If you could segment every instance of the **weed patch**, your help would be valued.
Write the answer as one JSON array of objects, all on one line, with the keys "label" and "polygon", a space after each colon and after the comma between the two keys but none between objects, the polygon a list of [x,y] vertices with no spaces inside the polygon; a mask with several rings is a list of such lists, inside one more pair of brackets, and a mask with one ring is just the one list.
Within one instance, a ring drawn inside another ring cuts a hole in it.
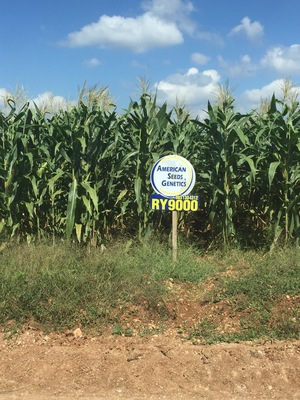
[{"label": "weed patch", "polygon": [[210,343],[226,341],[252,340],[256,338],[296,338],[300,336],[300,255],[298,249],[286,249],[269,254],[232,250],[225,253],[217,251],[203,255],[195,248],[185,245],[180,249],[178,261],[174,264],[169,247],[153,240],[135,243],[121,242],[108,245],[105,251],[95,249],[87,251],[85,247],[75,246],[69,243],[37,243],[28,245],[8,246],[0,253],[1,290],[0,295],[0,322],[3,331],[16,333],[30,321],[44,331],[73,329],[74,327],[101,332],[109,329],[112,335],[130,336],[136,334],[145,335],[172,329],[180,335],[196,342]]}]

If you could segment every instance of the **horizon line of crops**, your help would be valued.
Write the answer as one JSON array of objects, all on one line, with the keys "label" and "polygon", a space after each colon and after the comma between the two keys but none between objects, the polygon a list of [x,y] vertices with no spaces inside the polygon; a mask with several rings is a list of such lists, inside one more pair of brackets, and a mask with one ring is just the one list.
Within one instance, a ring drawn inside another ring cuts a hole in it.
[{"label": "horizon line of crops", "polygon": [[153,233],[170,231],[170,213],[149,210],[149,197],[152,192],[149,177],[152,166],[160,158],[168,154],[178,154],[190,160],[196,172],[196,184],[193,193],[200,196],[202,208],[199,212],[180,214],[180,228],[183,234],[189,235],[207,245],[215,240],[226,244],[239,243],[249,247],[274,246],[277,242],[299,244],[300,232],[299,214],[300,196],[300,109],[296,94],[286,81],[281,101],[274,96],[261,112],[253,112],[243,115],[235,110],[234,99],[227,88],[221,90],[218,101],[213,105],[208,101],[207,117],[193,119],[183,107],[168,108],[166,104],[158,106],[156,96],[144,90],[138,101],[131,101],[126,111],[119,115],[114,108],[107,108],[95,97],[86,102],[81,97],[76,106],[50,114],[27,102],[19,110],[12,98],[8,102],[10,112],[0,114],[0,239],[23,238],[30,240],[46,237],[65,237],[96,245],[107,238],[122,234],[143,236]]}]

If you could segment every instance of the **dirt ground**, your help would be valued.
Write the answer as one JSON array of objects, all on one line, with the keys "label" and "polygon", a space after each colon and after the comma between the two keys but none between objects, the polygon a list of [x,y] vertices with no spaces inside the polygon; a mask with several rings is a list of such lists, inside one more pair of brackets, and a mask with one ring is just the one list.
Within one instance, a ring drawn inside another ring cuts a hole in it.
[{"label": "dirt ground", "polygon": [[240,399],[276,399],[281,400],[300,399],[300,341],[291,342],[226,344],[205,346],[197,345],[167,333],[144,337],[109,336],[89,337],[85,336],[78,330],[72,335],[43,334],[28,330],[14,340],[1,340],[0,387],[0,399],[46,400],[57,398],[61,400],[72,399],[166,399],[173,400],[186,399],[229,400]]},{"label": "dirt ground", "polygon": [[[229,312],[230,304],[208,303],[199,298],[197,288],[186,286],[177,287],[171,282],[167,282],[172,295],[169,303],[164,305],[168,312],[168,318],[163,329],[158,329],[159,322],[141,306],[135,306],[123,311],[122,322],[123,329],[112,326],[98,335],[85,332],[84,328],[78,327],[63,333],[43,333],[33,322],[24,327],[20,333],[9,338],[0,332],[0,400],[20,399],[29,400],[105,399],[114,400],[120,399],[187,400],[195,399],[218,400],[259,400],[263,399],[290,400],[300,399],[300,340],[287,342],[267,342],[261,341],[212,345],[204,345],[198,340],[188,340],[180,333],[181,327],[191,326],[206,316],[219,316],[219,324],[223,330],[229,332],[239,328],[239,315],[232,316]],[[299,298],[293,299],[287,296],[283,303],[285,311],[291,309],[296,300],[299,305]]]}]

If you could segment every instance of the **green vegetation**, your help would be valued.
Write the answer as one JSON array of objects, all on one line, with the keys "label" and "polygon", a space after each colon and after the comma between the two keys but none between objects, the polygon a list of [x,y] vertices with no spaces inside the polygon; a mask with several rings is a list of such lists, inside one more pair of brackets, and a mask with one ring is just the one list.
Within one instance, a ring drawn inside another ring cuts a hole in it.
[{"label": "green vegetation", "polygon": [[77,104],[54,113],[25,103],[21,107],[12,99],[6,99],[6,110],[0,113],[0,241],[5,242],[11,239],[32,241],[44,238],[67,238],[80,243],[97,246],[121,235],[137,235],[141,238],[170,231],[170,218],[168,213],[149,210],[149,196],[152,192],[149,177],[152,166],[162,156],[175,153],[187,158],[196,170],[196,184],[193,194],[199,195],[201,200],[201,212],[180,213],[181,235],[191,237],[205,247],[214,243],[230,246],[238,244],[246,248],[273,248],[278,244],[299,244],[300,230],[299,215],[300,193],[300,107],[290,83],[286,82],[281,100],[273,97],[260,113],[254,112],[243,115],[236,111],[233,98],[227,89],[221,90],[219,98],[215,105],[209,103],[205,120],[191,119],[185,108],[176,107],[169,110],[166,104],[158,107],[155,95],[143,92],[138,101],[131,101],[127,110],[119,115],[111,104],[105,90],[82,91]]},{"label": "green vegetation", "polygon": [[[177,333],[196,342],[207,343],[226,341],[252,340],[258,338],[271,339],[300,338],[300,252],[295,248],[282,250],[267,254],[261,252],[233,250],[224,252],[215,251],[210,254],[202,254],[186,244],[182,245],[177,263],[172,262],[172,255],[167,245],[148,240],[141,242],[122,242],[109,245],[107,249],[88,251],[83,247],[66,242],[13,245],[9,246],[0,253],[1,288],[0,293],[0,326],[9,332],[17,331],[29,321],[44,331],[65,331],[77,326],[86,331],[101,332],[107,328],[114,335],[148,335],[164,331],[177,321],[172,310],[186,304],[187,322],[178,321]],[[191,303],[196,311],[194,315],[188,315]],[[135,318],[139,321],[143,315],[145,320],[137,328]]]},{"label": "green vegetation", "polygon": [[[273,96],[260,111],[243,115],[236,111],[233,98],[227,88],[221,89],[216,104],[208,103],[206,119],[192,118],[183,107],[168,109],[167,104],[159,106],[155,95],[143,91],[138,101],[131,101],[127,110],[118,115],[105,89],[86,91],[85,86],[76,104],[60,110],[42,109],[25,102],[20,106],[15,99],[7,99],[0,117],[0,325],[11,331],[32,320],[44,329],[70,329],[76,326],[101,330],[110,325],[112,334],[130,336],[136,333],[133,327],[124,325],[123,317],[143,311],[157,321],[154,325],[140,327],[140,334],[150,334],[164,329],[173,318],[168,305],[178,301],[172,297],[172,285],[179,290],[188,282],[193,293],[199,308],[207,311],[191,324],[178,326],[178,333],[192,340],[206,342],[299,337],[300,262],[299,251],[300,227],[300,105],[290,82],[286,82],[281,100]],[[170,213],[150,210],[148,197],[153,193],[149,177],[152,166],[160,158],[169,154],[179,154],[191,162],[196,172],[196,183],[193,194],[201,196],[200,212],[179,213],[180,256],[177,262],[173,262],[168,245],[171,223]]]},{"label": "green vegetation", "polygon": [[94,250],[90,253],[84,248],[66,243],[48,244],[13,245],[0,253],[0,268],[1,280],[0,303],[0,324],[4,324],[8,321],[14,320],[19,324],[23,324],[31,318],[38,323],[57,329],[75,325],[79,323],[84,326],[94,326],[118,321],[118,314],[127,303],[138,304],[143,303],[146,308],[157,309],[157,305],[166,296],[166,288],[162,281],[171,277],[178,279],[186,279],[189,275],[196,281],[203,279],[211,272],[208,267],[199,268],[199,262],[190,249],[182,250],[181,261],[175,266],[170,263],[170,251],[166,246],[151,242],[135,245],[130,242],[112,245],[103,251]]},{"label": "green vegetation", "polygon": [[[252,340],[257,338],[272,339],[288,339],[300,337],[300,255],[299,249],[284,249],[268,255],[252,251],[239,254],[241,259],[229,268],[230,273],[215,277],[216,281],[213,290],[207,293],[207,301],[216,305],[214,316],[204,318],[196,324],[189,334],[191,339],[200,338],[206,343],[230,341]],[[234,322],[229,330],[220,329],[220,321],[225,318]]]}]

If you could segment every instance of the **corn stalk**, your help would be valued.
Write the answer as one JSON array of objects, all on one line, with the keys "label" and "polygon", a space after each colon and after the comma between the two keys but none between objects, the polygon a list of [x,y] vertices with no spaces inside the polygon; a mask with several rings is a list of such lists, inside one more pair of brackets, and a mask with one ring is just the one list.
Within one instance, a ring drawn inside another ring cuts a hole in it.
[{"label": "corn stalk", "polygon": [[222,104],[213,106],[208,102],[208,117],[203,122],[195,121],[203,130],[204,134],[203,141],[203,145],[199,156],[203,162],[200,175],[203,181],[202,184],[206,193],[205,195],[209,210],[209,217],[212,231],[215,236],[221,231],[224,245],[230,245],[235,239],[236,229],[234,217],[240,206],[240,191],[245,190],[246,176],[240,176],[241,165],[246,164],[249,168],[245,169],[249,175],[255,177],[255,169],[251,160],[246,154],[245,150],[249,142],[244,132],[244,128],[248,119],[239,113],[235,112],[233,105],[233,98],[229,97],[224,100]]},{"label": "corn stalk", "polygon": [[260,164],[261,169],[267,171],[267,177],[266,187],[268,187],[268,194],[267,201],[269,217],[273,227],[273,241],[272,248],[282,235],[285,243],[295,239],[297,244],[299,244],[300,231],[299,224],[300,186],[300,109],[299,104],[295,99],[290,103],[277,100],[273,94],[268,112],[260,122],[261,126],[261,134],[264,139],[264,147],[260,149],[263,150],[264,157],[261,157]]}]

